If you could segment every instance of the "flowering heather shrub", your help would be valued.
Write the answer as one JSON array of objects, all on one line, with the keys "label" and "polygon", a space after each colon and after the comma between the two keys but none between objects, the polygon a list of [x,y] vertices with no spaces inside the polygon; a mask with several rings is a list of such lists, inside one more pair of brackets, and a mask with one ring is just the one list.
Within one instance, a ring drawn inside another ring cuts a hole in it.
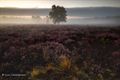
[{"label": "flowering heather shrub", "polygon": [[48,26],[34,26],[36,27],[32,26],[27,27],[23,26],[13,26],[15,27],[11,27],[1,28],[0,33],[0,74],[8,74],[12,73],[17,74],[26,74],[26,76],[22,77],[14,77],[0,76],[0,80],[119,80],[120,78],[119,73],[120,75],[120,57],[119,59],[120,53],[120,32],[119,28],[115,27],[116,28],[93,28],[95,27],[87,28],[82,28],[74,26],[65,26],[57,27],[53,26],[52,28]]},{"label": "flowering heather shrub", "polygon": [[120,57],[120,51],[116,51],[112,53],[113,57]]}]

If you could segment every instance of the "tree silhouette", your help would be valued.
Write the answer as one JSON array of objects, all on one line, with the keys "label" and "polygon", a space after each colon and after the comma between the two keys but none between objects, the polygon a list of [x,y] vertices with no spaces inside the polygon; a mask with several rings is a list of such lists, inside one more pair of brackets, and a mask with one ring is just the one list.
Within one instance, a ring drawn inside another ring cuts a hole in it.
[{"label": "tree silhouette", "polygon": [[58,24],[61,22],[66,22],[67,17],[66,19],[67,13],[66,15],[67,12],[64,7],[53,5],[51,11],[49,12],[50,20],[51,18],[54,24],[55,24],[59,23]]}]

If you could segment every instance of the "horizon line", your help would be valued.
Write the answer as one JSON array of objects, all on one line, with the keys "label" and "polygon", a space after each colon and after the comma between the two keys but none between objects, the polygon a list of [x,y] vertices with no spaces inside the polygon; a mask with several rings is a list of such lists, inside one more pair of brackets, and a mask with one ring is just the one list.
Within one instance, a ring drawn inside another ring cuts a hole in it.
[{"label": "horizon line", "polygon": [[[67,8],[98,8],[107,7],[116,8],[120,8],[119,6],[88,6],[84,7],[64,7]],[[36,8],[38,7],[28,8],[15,7],[0,7],[0,8],[4,8],[17,9],[51,9],[53,7],[49,8],[38,8],[40,7]]]}]

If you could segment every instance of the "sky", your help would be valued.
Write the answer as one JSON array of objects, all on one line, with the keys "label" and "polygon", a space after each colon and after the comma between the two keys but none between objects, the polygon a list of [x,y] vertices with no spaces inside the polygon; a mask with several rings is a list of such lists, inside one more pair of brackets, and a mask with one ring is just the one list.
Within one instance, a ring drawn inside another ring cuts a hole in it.
[{"label": "sky", "polygon": [[52,8],[50,7],[54,4],[66,7],[66,8],[79,7],[120,7],[120,0],[0,0],[0,7],[4,7],[2,8],[6,7],[9,8],[7,7],[22,8]]}]

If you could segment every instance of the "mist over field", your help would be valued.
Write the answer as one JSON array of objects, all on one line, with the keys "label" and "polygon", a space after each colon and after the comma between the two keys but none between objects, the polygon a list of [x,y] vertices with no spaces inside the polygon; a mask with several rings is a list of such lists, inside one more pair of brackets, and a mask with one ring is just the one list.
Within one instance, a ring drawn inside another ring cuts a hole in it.
[{"label": "mist over field", "polygon": [[[120,8],[118,7],[88,7],[84,8],[66,8],[67,12],[67,22],[65,23],[61,23],[64,24],[74,24],[91,25],[120,25]],[[49,14],[50,9],[45,8],[43,9],[36,9],[38,8],[34,9],[35,8],[31,9],[27,9],[13,8],[0,8],[0,24],[52,24],[52,21],[47,19],[46,16],[50,15]],[[32,16],[38,16],[41,18],[34,19],[33,20]]]},{"label": "mist over field", "polygon": [[120,80],[120,0],[0,0],[0,80]]}]

